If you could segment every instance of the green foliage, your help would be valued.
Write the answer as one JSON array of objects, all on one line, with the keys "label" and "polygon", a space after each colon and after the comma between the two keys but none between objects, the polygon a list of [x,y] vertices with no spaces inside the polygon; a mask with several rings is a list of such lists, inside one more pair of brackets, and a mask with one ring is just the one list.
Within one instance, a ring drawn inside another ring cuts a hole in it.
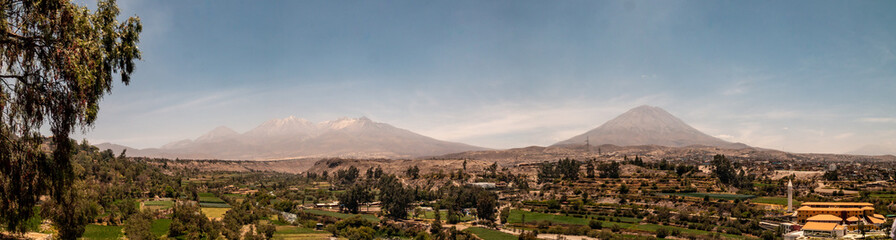
[{"label": "green foliage", "polygon": [[125,234],[129,240],[147,240],[156,238],[151,230],[153,218],[151,214],[147,211],[143,211],[132,215],[128,218],[124,227]]},{"label": "green foliage", "polygon": [[359,183],[355,183],[344,192],[338,195],[337,196],[342,208],[345,212],[356,214],[359,212],[360,205],[363,203],[369,202],[373,200],[373,196],[372,194],[366,185]]},{"label": "green foliage", "polygon": [[113,239],[120,239],[123,237],[122,230],[122,226],[107,226],[91,224],[85,226],[85,230],[81,238],[88,240]]},{"label": "green foliage", "polygon": [[381,178],[378,185],[380,190],[379,198],[381,202],[382,208],[386,216],[395,219],[403,219],[407,218],[408,212],[414,199],[413,192],[409,189],[405,188],[401,182],[393,175],[387,175]]},{"label": "green foliage", "polygon": [[748,189],[752,189],[753,186],[752,181],[754,177],[745,173],[741,168],[740,164],[729,160],[723,155],[718,154],[714,156],[711,162],[711,168],[713,173],[719,180],[722,184],[731,185],[739,188]]},{"label": "green foliage", "polygon": [[200,212],[200,210],[197,205],[186,203],[181,204],[176,204],[173,210],[172,219],[168,235],[170,237],[175,237],[184,236],[189,239],[214,238],[220,234],[219,227]]},{"label": "green foliage", "polygon": [[410,167],[406,170],[406,174],[408,178],[413,179],[418,179],[419,177],[420,169],[416,165],[412,167]]},{"label": "green foliage", "polygon": [[510,216],[510,208],[508,207],[505,208],[501,209],[499,215],[500,213],[500,220],[501,224],[506,224]]},{"label": "green foliage", "polygon": [[553,179],[560,178],[564,180],[578,180],[581,163],[575,160],[567,158],[564,158],[555,163],[548,162],[546,161],[542,163],[538,170],[538,182],[541,183],[547,182]]},{"label": "green foliage", "polygon": [[347,169],[341,169],[336,172],[336,177],[340,184],[351,184],[355,182],[358,178],[360,173],[359,169],[354,166],[351,166]]},{"label": "green foliage", "polygon": [[477,193],[476,198],[476,202],[477,216],[481,219],[485,220],[494,221],[496,208],[498,204],[497,199],[497,194],[489,191],[482,190]]},{"label": "green foliage", "polygon": [[658,228],[657,230],[656,228],[655,234],[657,238],[664,238],[669,235],[669,230],[665,228]]},{"label": "green foliage", "polygon": [[[79,128],[86,129],[96,121],[101,97],[112,90],[114,74],[119,73],[122,81],[127,84],[134,69],[134,60],[141,58],[137,44],[142,27],[139,18],[131,17],[123,23],[117,22],[119,11],[114,1],[100,1],[94,12],[68,1],[4,1],[0,6],[0,71],[0,136],[0,176],[0,223],[4,228],[14,232],[26,231],[24,223],[35,214],[34,208],[41,196],[47,195],[54,199],[55,207],[71,209],[50,210],[62,213],[76,214],[84,208],[73,205],[80,203],[72,185],[77,179],[71,159],[75,144],[70,141],[69,134]],[[55,217],[65,224],[60,226],[60,238],[77,238],[84,230],[83,216]],[[41,132],[44,122],[52,135],[51,144],[45,145]],[[47,154],[44,146],[49,146],[53,154]]]},{"label": "green foliage", "polygon": [[155,238],[158,238],[162,236],[168,232],[172,221],[169,219],[157,219],[153,221],[151,225],[150,230]]},{"label": "green foliage", "polygon": [[599,171],[601,172],[600,175],[601,178],[619,178],[620,176],[620,165],[618,162],[612,161],[608,163],[603,163],[598,166]]},{"label": "green foliage", "polygon": [[58,229],[58,236],[63,239],[74,239],[79,237],[84,233],[86,225],[91,222],[98,213],[99,207],[96,203],[83,196],[84,188],[79,182],[71,188],[63,192],[61,196],[56,196],[44,204],[42,210],[42,214],[45,219],[51,219],[53,224]]},{"label": "green foliage", "polygon": [[374,224],[364,219],[359,216],[355,216],[340,221],[327,227],[327,230],[331,232],[335,235],[345,237],[352,240],[357,239],[361,239],[370,240],[374,239],[375,230],[373,230]]}]

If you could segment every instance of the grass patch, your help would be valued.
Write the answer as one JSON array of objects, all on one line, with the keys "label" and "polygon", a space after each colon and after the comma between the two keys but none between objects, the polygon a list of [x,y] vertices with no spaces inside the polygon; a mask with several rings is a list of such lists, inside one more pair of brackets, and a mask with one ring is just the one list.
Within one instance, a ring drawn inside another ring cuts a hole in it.
[{"label": "grass patch", "polygon": [[530,223],[536,221],[547,221],[564,224],[585,225],[589,224],[589,219],[568,216],[558,215],[543,213],[524,211],[515,209],[512,209],[510,213],[510,217],[508,218],[508,222],[513,223],[522,223],[524,217],[525,215],[525,222]]},{"label": "grass patch", "polygon": [[122,226],[106,226],[91,224],[86,226],[85,225],[85,230],[83,235],[82,235],[81,239],[119,239],[123,238]]},{"label": "grass patch", "polygon": [[466,229],[480,238],[490,240],[515,240],[519,238],[514,235],[494,230],[484,228],[476,227],[471,227]]},{"label": "grass patch", "polygon": [[202,203],[226,203],[225,201],[215,196],[214,194],[210,193],[199,193],[199,202]]},{"label": "grass patch", "polygon": [[732,200],[738,200],[736,199],[744,200],[754,198],[757,196],[753,195],[731,194],[719,193],[662,193],[659,195],[663,195],[682,196],[689,197],[702,198],[707,197],[715,199]]},{"label": "grass patch", "polygon": [[224,203],[214,203],[200,202],[200,207],[211,208],[228,208],[232,207],[228,204]]},{"label": "grass patch", "polygon": [[[749,200],[754,203],[758,203],[771,204],[786,206],[787,204],[787,198],[785,197],[759,197]],[[796,200],[793,200],[793,204],[794,206],[798,206],[801,202]]]},{"label": "grass patch", "polygon": [[870,194],[869,197],[874,198],[880,199],[884,199],[891,200],[896,199],[896,194]]},{"label": "grass patch", "polygon": [[160,201],[150,200],[148,201],[144,201],[143,203],[144,207],[155,210],[172,208],[174,206],[174,202],[169,200],[162,200]]},{"label": "grass patch", "polygon": [[169,230],[172,220],[170,219],[157,219],[152,222],[150,230],[152,234],[158,238],[166,234]]},{"label": "grass patch", "polygon": [[201,207],[201,212],[209,218],[215,218],[222,219],[224,215],[231,208],[213,208]]},{"label": "grass patch", "polygon": [[306,209],[302,211],[309,213],[319,215],[330,216],[335,217],[341,219],[345,219],[356,215],[360,215],[363,219],[376,223],[380,222],[380,219],[373,215],[367,214],[350,214],[335,212],[321,210],[313,209]]}]

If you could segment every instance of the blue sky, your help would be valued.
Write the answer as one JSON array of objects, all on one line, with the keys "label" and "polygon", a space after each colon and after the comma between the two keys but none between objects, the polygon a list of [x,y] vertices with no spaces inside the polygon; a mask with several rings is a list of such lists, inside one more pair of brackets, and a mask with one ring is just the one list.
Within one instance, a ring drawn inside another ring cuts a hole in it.
[{"label": "blue sky", "polygon": [[344,117],[367,117],[439,139],[495,148],[549,145],[593,128],[633,107],[645,104],[662,107],[707,134],[749,145],[798,152],[846,152],[872,143],[896,148],[896,23],[895,1],[411,1],[134,1],[119,1],[123,17],[139,15],[144,27],[140,45],[143,55],[129,87],[119,83],[102,102],[99,118],[92,130],[76,137],[96,142],[112,142],[140,148],[157,147],[168,142],[196,137],[222,124],[242,133],[271,118],[294,116],[317,122]]}]

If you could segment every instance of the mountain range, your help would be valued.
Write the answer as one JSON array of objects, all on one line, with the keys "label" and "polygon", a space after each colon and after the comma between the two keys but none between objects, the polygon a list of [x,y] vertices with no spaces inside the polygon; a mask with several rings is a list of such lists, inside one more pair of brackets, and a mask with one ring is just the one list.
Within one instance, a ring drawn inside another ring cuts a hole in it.
[{"label": "mountain range", "polygon": [[411,158],[487,149],[465,144],[438,140],[383,123],[375,122],[365,117],[357,118],[342,118],[337,120],[314,123],[307,120],[294,117],[270,120],[244,133],[239,133],[229,128],[222,126],[194,139],[187,139],[166,144],[159,148],[139,149],[108,143],[96,145],[102,149],[111,149],[116,152],[127,149],[127,155],[132,156],[196,159],[254,160],[336,157],[363,158]]},{"label": "mountain range", "polygon": [[[469,156],[480,154],[491,154],[496,151],[461,143],[442,141],[383,123],[375,122],[365,117],[357,118],[345,118],[317,123],[294,117],[270,120],[244,133],[240,133],[224,126],[218,127],[197,138],[171,142],[158,148],[136,149],[109,143],[97,144],[100,149],[111,149],[117,153],[126,149],[129,156],[194,159],[251,160],[265,160],[340,157],[347,158],[418,158],[436,156],[451,156],[456,153],[470,152]],[[640,146],[687,147],[707,147],[725,149],[747,149],[752,147],[742,143],[732,143],[703,133],[661,108],[652,106],[638,106],[591,130],[555,144],[545,149],[584,146]],[[876,146],[856,150],[849,154],[892,154],[893,149]],[[472,152],[490,150],[480,153]]]}]

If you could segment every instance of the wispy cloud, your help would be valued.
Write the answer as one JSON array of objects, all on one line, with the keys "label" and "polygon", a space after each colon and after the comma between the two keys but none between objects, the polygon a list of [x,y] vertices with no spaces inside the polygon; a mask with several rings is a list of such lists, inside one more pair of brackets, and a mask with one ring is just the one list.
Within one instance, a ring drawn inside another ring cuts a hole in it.
[{"label": "wispy cloud", "polygon": [[857,120],[860,122],[871,123],[896,123],[896,118],[892,117],[869,117],[865,118],[861,118]]}]

